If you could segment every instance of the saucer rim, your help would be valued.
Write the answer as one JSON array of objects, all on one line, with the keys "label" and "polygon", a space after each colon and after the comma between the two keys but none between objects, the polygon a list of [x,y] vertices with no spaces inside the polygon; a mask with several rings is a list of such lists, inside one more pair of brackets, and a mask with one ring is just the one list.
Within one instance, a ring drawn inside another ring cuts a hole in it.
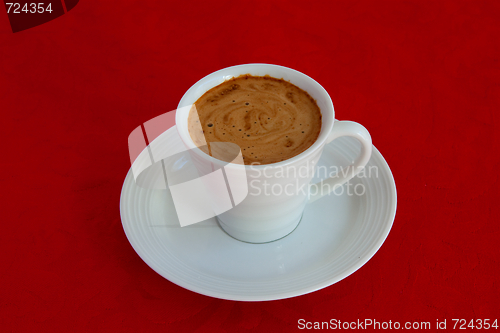
[{"label": "saucer rim", "polygon": [[[131,173],[131,169],[129,169],[122,186],[120,197],[120,216],[124,232],[129,242],[136,253],[151,269],[164,278],[173,283],[185,289],[207,296],[225,300],[242,301],[268,301],[284,299],[303,295],[317,291],[332,285],[346,278],[355,272],[363,266],[376,254],[387,238],[393,225],[395,219],[397,208],[397,192],[393,173],[384,157],[376,147],[372,144],[372,155],[377,154],[383,167],[387,173],[389,183],[390,183],[391,206],[388,210],[390,213],[384,230],[377,242],[373,245],[369,251],[348,269],[343,272],[321,282],[291,291],[277,293],[264,296],[260,295],[253,296],[251,295],[238,295],[231,293],[224,293],[211,291],[183,281],[179,281],[174,277],[167,277],[160,273],[153,267],[149,264],[144,255],[140,253],[141,246],[128,234],[123,219],[123,196],[125,185]],[[253,244],[252,245],[259,246],[259,244]]]}]

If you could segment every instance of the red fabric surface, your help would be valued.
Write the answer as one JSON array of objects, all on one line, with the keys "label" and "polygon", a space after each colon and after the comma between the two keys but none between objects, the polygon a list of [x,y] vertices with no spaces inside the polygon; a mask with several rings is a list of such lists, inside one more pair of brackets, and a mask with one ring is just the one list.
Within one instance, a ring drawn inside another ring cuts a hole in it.
[{"label": "red fabric surface", "polygon": [[[0,195],[2,204],[0,318],[1,331],[146,332],[185,331],[253,332],[298,330],[297,320],[327,321],[333,318],[343,321],[370,318],[382,321],[431,321],[447,319],[450,328],[452,318],[476,319],[499,318],[499,208],[498,201],[500,74],[500,6],[498,1],[346,1],[336,2],[272,1],[242,2],[228,1],[187,3],[179,1],[83,1],[65,15],[45,24],[13,34],[6,14],[0,14],[0,109],[2,114]],[[393,172],[398,192],[398,208],[393,228],[383,246],[365,266],[337,284],[310,294],[280,301],[248,303],[215,299],[184,290],[158,275],[138,257],[123,233],[119,212],[121,185],[130,166],[127,144],[127,135],[141,123],[176,107],[183,93],[200,78],[223,67],[252,62],[272,63],[294,68],[313,77],[329,91],[339,118],[364,123]]]}]

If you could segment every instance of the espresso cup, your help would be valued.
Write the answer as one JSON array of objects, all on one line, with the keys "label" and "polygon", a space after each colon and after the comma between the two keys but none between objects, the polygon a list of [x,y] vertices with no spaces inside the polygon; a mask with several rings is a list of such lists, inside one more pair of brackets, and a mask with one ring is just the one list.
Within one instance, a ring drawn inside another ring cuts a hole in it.
[{"label": "espresso cup", "polygon": [[[226,68],[215,72],[203,78],[196,83],[185,93],[180,102],[175,117],[175,121],[178,133],[186,148],[196,155],[197,159],[213,163],[225,168],[226,172],[231,172],[231,168],[238,170],[245,168],[247,184],[243,184],[248,190],[248,195],[232,209],[216,216],[219,225],[228,234],[238,240],[251,243],[264,243],[276,240],[286,236],[296,228],[302,217],[306,204],[314,201],[330,193],[353,177],[364,168],[371,155],[372,145],[370,133],[361,125],[350,121],[336,121],[332,100],[326,90],[317,82],[305,74],[286,67],[268,64],[246,64]],[[245,74],[256,76],[269,76],[288,81],[305,91],[316,100],[322,115],[322,127],[317,140],[307,150],[289,159],[276,163],[260,165],[245,165],[228,163],[209,156],[195,145],[188,130],[189,106],[195,103],[205,92],[227,80]],[[326,144],[341,136],[355,137],[361,144],[361,153],[350,167],[349,172],[340,172],[336,175],[315,184],[311,184],[315,169]]]}]

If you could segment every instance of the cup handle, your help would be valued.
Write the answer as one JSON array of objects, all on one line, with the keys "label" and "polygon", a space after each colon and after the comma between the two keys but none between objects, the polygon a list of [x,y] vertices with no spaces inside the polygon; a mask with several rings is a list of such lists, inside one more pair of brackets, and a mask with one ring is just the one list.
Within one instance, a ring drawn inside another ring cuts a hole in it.
[{"label": "cup handle", "polygon": [[[327,144],[339,137],[346,136],[353,137],[361,142],[361,152],[353,164],[348,167],[348,172],[340,172],[336,175],[315,184],[311,184],[309,188],[309,202],[313,202],[326,195],[352,178],[364,168],[370,158],[372,150],[372,141],[369,133],[364,126],[358,123],[350,121],[341,121],[335,120],[333,128],[326,141]],[[310,193],[313,187],[315,187],[314,193]],[[326,188],[326,193],[322,190]]]}]

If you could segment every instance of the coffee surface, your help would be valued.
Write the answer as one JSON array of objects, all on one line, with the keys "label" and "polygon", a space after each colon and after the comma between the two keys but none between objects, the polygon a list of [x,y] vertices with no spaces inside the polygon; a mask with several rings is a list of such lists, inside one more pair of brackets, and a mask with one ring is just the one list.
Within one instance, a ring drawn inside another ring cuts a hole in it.
[{"label": "coffee surface", "polygon": [[311,146],[318,138],[321,128],[321,112],[315,101],[307,92],[284,80],[265,76],[261,77],[257,76],[244,75],[226,81],[208,91],[195,102],[196,109],[192,107],[188,121],[188,128],[193,141],[199,146],[204,142],[229,142],[237,144],[241,149],[245,164],[259,163],[264,164],[276,163],[288,159],[301,153]]}]

